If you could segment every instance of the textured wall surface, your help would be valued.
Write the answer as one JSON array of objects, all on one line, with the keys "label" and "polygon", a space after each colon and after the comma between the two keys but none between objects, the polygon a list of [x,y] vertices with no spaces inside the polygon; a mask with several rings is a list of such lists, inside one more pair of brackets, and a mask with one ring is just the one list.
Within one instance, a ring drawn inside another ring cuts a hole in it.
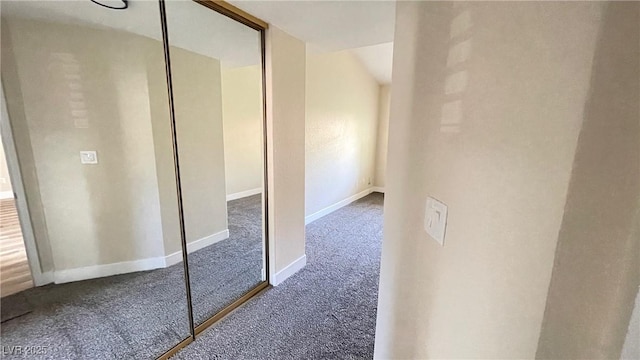
[{"label": "textured wall surface", "polygon": [[376,148],[376,165],[374,183],[376,187],[384,188],[386,183],[387,154],[388,152],[389,110],[390,102],[390,85],[381,85],[380,87],[378,105],[378,130]]},{"label": "textured wall surface", "polygon": [[293,262],[305,255],[305,224],[304,220],[305,198],[305,62],[306,56],[305,43],[272,26],[268,29],[267,44],[267,86],[271,91],[267,93],[267,131],[272,140],[268,150],[269,192],[270,203],[269,212],[270,245],[272,249],[271,266],[272,276]]},{"label": "textured wall surface", "polygon": [[[249,66],[236,68],[222,68],[222,101],[224,136],[224,145],[226,188],[227,195],[258,189],[262,188],[264,175],[263,168],[263,123],[262,78],[261,68],[257,66]],[[255,50],[259,55],[259,47]]]},{"label": "textured wall surface", "polygon": [[[398,2],[397,13],[385,204],[385,221],[375,358],[535,358],[572,170],[590,88],[594,53],[601,24],[603,3]],[[425,198],[430,195],[449,205],[444,247],[430,238],[424,230]]]},{"label": "textured wall surface", "polygon": [[619,359],[640,279],[640,238],[637,231],[640,198],[640,2],[611,2],[605,6],[591,77],[589,96],[584,107],[584,119],[577,146],[562,224],[560,231],[543,325],[537,354],[537,358],[598,358]]},{"label": "textured wall surface", "polygon": [[308,56],[306,70],[307,74],[306,99],[306,131],[305,135],[306,151],[306,187],[306,216],[310,215],[362,191],[372,186],[374,181],[378,115],[378,84],[354,55],[347,51]]}]

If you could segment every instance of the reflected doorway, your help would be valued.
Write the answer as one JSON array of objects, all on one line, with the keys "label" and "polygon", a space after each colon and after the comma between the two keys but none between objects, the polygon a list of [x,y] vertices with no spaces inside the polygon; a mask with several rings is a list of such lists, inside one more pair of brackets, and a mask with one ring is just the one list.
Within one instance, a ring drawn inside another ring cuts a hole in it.
[{"label": "reflected doorway", "polygon": [[33,287],[34,285],[29,265],[24,241],[10,177],[5,154],[4,145],[0,138],[0,296],[4,297]]}]

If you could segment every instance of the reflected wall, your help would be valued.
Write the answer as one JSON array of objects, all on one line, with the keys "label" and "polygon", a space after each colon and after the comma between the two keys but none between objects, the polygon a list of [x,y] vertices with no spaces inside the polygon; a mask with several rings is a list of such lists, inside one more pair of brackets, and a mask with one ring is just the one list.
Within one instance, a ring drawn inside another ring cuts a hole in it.
[{"label": "reflected wall", "polygon": [[108,10],[89,1],[2,1],[2,87],[28,205],[42,276],[48,284],[2,298],[2,346],[46,346],[48,353],[61,358],[164,358],[222,315],[268,285],[266,264],[265,207],[263,33],[193,1],[175,1],[165,2],[133,1],[126,10]]},{"label": "reflected wall", "polygon": [[200,325],[252,290],[266,279],[264,263],[263,208],[263,190],[264,166],[262,73],[261,60],[261,36],[260,32],[194,2],[167,2],[166,7],[173,87],[174,104],[185,228],[189,258],[189,273],[195,326]]},{"label": "reflected wall", "polygon": [[[177,211],[174,179],[164,176],[174,164],[170,155],[171,134],[169,130],[167,88],[157,2],[140,2],[128,12],[119,13],[102,8],[88,1],[30,2],[2,1],[2,84],[32,220],[42,271],[55,284],[29,290],[2,299],[3,313],[26,303],[26,313],[2,324],[3,345],[45,345],[55,354],[65,358],[109,357],[156,357],[190,336],[180,237],[170,224]],[[94,154],[92,159],[82,159],[82,151]]]}]

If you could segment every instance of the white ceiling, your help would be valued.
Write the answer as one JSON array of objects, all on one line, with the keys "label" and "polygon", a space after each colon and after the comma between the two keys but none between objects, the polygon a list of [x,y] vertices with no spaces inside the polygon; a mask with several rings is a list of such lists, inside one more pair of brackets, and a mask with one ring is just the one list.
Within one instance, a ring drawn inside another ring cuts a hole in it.
[{"label": "white ceiling", "polygon": [[[221,60],[222,64],[227,67],[244,66],[260,63],[260,38],[258,32],[224,16],[208,10],[193,1],[171,0],[166,2],[167,20],[170,44],[185,49]],[[2,16],[28,18],[105,29],[114,29],[140,35],[161,41],[162,37],[159,16],[158,2],[146,0],[130,0],[128,10],[112,10],[101,7],[88,0],[28,1],[22,0],[13,1],[1,0]]]},{"label": "white ceiling", "polygon": [[391,43],[394,37],[395,17],[395,1],[352,0],[332,1],[305,0],[289,1],[241,0],[228,0],[235,6],[283,30],[289,34],[306,42],[308,49],[311,53],[336,51],[348,49],[358,49],[354,51],[374,77],[381,83],[391,83],[391,69],[393,48]]},{"label": "white ceiling", "polygon": [[[395,1],[356,1],[352,0],[332,1],[305,0],[289,1],[231,0],[232,4],[306,42],[309,52],[327,52],[352,49],[375,78],[382,83],[389,83],[391,78],[392,41],[394,35]],[[194,52],[220,59],[223,65],[230,67],[251,65],[259,62],[259,38],[257,32],[230,19],[211,11],[202,11],[202,6],[188,0],[167,0],[168,27],[171,44]],[[123,11],[105,9],[87,0],[48,0],[32,1],[20,0],[14,1],[0,0],[3,16],[15,16],[102,28],[117,29],[160,40],[161,36],[158,2],[149,0],[130,0],[128,9]]]},{"label": "white ceiling", "polygon": [[390,84],[392,77],[393,47],[393,42],[363,47],[351,50],[361,61],[374,78],[381,84]]}]

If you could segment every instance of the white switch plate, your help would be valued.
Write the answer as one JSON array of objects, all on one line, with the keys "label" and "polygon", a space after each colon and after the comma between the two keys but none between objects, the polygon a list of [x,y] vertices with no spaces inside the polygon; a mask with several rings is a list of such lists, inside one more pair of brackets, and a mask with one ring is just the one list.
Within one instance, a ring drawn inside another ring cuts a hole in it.
[{"label": "white switch plate", "polygon": [[84,164],[96,164],[98,163],[97,152],[95,151],[80,151],[80,155],[81,163]]},{"label": "white switch plate", "polygon": [[448,208],[445,204],[432,197],[427,197],[424,221],[424,227],[427,233],[442,246],[444,245],[444,241],[446,226]]}]

